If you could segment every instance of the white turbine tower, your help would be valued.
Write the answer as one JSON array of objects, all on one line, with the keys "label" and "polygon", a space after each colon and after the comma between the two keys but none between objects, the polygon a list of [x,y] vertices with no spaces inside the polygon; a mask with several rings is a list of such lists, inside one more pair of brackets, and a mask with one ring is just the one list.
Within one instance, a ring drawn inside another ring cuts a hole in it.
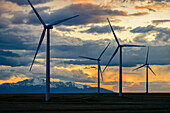
[{"label": "white turbine tower", "polygon": [[146,59],[146,63],[143,65],[133,70],[134,72],[134,70],[138,70],[138,69],[143,67],[146,66],[146,93],[148,93],[148,67],[152,73],[156,76],[156,75],[149,65],[148,62],[149,51],[149,47],[148,47]]},{"label": "white turbine tower", "polygon": [[117,42],[118,46],[113,54],[110,59],[103,71],[104,72],[107,67],[110,63],[114,56],[115,56],[119,49],[120,47],[120,59],[119,74],[119,96],[122,96],[122,48],[125,47],[146,47],[142,45],[133,45],[125,44],[121,45],[119,42],[113,29],[108,18],[107,19],[108,21],[111,29],[115,38],[116,42]]},{"label": "white turbine tower", "polygon": [[98,94],[100,94],[100,74],[102,78],[102,80],[103,82],[103,78],[100,64],[101,59],[100,59],[110,44],[110,42],[102,52],[98,58],[96,58],[98,59],[89,57],[79,56],[79,57],[91,60],[93,60],[97,61],[98,65]]},{"label": "white turbine tower", "polygon": [[38,13],[29,0],[27,0],[30,5],[32,8],[34,12],[40,21],[43,25],[44,27],[39,43],[34,57],[32,63],[30,67],[30,72],[31,70],[33,65],[37,54],[44,38],[46,30],[47,30],[47,42],[46,57],[46,96],[45,100],[48,101],[49,101],[50,97],[50,29],[53,29],[53,25],[55,25],[71,19],[76,17],[80,15],[73,16],[62,20],[61,20],[53,22],[47,25],[45,23]]}]

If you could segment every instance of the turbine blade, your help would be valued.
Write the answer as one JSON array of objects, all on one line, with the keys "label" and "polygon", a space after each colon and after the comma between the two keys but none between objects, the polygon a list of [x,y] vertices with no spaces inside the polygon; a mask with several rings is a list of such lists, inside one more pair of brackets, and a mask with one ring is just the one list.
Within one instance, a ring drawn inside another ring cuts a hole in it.
[{"label": "turbine blade", "polygon": [[46,29],[44,27],[44,29],[41,36],[37,49],[33,59],[32,63],[30,67],[30,70],[28,71],[31,71],[33,65],[37,54],[41,45],[44,38],[45,33]]},{"label": "turbine blade", "polygon": [[124,47],[147,47],[144,45],[135,45],[124,44],[120,46]]},{"label": "turbine blade", "polygon": [[140,66],[137,68],[131,71],[139,70],[138,69],[143,67],[147,64],[143,64],[145,65]]},{"label": "turbine blade", "polygon": [[88,57],[80,56],[79,57],[91,60],[96,60],[98,59]]},{"label": "turbine blade", "polygon": [[45,26],[46,26],[45,23],[40,16],[34,7],[29,0],[27,0],[30,5],[37,16],[41,23]]},{"label": "turbine blade", "polygon": [[119,45],[120,45],[116,35],[112,27],[108,18],[107,19],[109,24],[114,36],[116,41],[118,44]]},{"label": "turbine blade", "polygon": [[148,60],[149,50],[149,45],[148,47],[146,59],[146,64],[148,64]]},{"label": "turbine blade", "polygon": [[104,53],[110,44],[112,42],[110,42],[103,51],[100,55],[98,59],[102,58],[101,57]]},{"label": "turbine blade", "polygon": [[48,26],[52,26],[63,22],[74,18],[79,16],[80,15],[75,15],[77,16],[74,16],[64,19],[50,23]]},{"label": "turbine blade", "polygon": [[104,72],[107,67],[110,63],[113,58],[116,54],[119,48],[119,46],[118,46],[110,59],[103,71]]},{"label": "turbine blade", "polygon": [[103,82],[103,77],[101,69],[100,62],[99,63],[99,69],[101,76]]},{"label": "turbine blade", "polygon": [[155,76],[156,76],[156,75],[152,69],[151,69],[149,65],[148,66],[148,67],[152,72]]}]

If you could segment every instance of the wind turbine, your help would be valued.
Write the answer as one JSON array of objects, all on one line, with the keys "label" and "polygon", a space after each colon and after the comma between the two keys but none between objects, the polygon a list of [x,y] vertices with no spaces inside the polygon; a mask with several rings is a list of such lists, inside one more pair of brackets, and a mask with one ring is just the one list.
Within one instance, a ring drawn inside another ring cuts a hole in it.
[{"label": "wind turbine", "polygon": [[119,74],[119,96],[122,96],[122,48],[125,47],[146,47],[142,45],[134,45],[124,44],[120,44],[114,31],[112,27],[108,18],[107,19],[109,24],[114,36],[116,41],[118,45],[118,46],[113,54],[110,59],[103,71],[104,72],[107,67],[110,63],[111,61],[118,51],[120,48],[120,59]]},{"label": "wind turbine", "polygon": [[45,100],[48,101],[49,101],[50,97],[50,29],[53,29],[53,25],[56,25],[63,22],[79,16],[79,15],[74,16],[61,20],[53,22],[47,25],[45,23],[36,10],[29,0],[27,0],[30,5],[32,8],[34,12],[40,21],[43,25],[44,27],[39,43],[34,57],[32,63],[30,67],[30,72],[31,70],[33,65],[37,54],[44,38],[46,30],[47,30],[47,42],[46,57],[46,96]]},{"label": "wind turbine", "polygon": [[148,62],[149,51],[149,47],[148,47],[146,59],[146,63],[143,65],[133,70],[133,71],[136,70],[137,70],[145,66],[146,66],[146,93],[148,93],[148,67],[152,73],[156,76],[156,75],[149,65]]},{"label": "wind turbine", "polygon": [[97,61],[98,65],[98,95],[100,92],[100,75],[101,73],[102,80],[103,82],[103,78],[100,64],[101,59],[100,59],[110,44],[110,42],[102,52],[98,58],[96,58],[98,59],[89,57],[79,56],[79,57],[91,60],[93,60]]}]

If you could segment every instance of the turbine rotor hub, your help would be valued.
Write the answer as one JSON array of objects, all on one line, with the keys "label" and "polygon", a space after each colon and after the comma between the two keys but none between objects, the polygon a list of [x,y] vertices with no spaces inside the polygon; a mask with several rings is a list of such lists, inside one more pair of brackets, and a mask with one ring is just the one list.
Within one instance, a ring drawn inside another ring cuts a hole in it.
[{"label": "turbine rotor hub", "polygon": [[53,26],[45,26],[46,29],[53,29]]}]

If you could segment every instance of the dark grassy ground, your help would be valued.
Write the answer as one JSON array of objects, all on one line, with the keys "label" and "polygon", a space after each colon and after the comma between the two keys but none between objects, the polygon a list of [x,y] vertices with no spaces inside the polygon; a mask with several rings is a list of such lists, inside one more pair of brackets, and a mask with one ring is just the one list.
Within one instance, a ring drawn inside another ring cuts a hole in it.
[{"label": "dark grassy ground", "polygon": [[170,113],[170,93],[163,93],[159,94],[157,93],[147,94],[149,95],[138,93],[139,94],[127,93],[120,97],[119,98],[118,94],[99,94],[101,95],[93,94],[51,94],[51,101],[49,102],[45,102],[44,99],[44,94],[16,94],[0,95],[0,113],[4,113],[8,112],[17,113],[27,112],[28,113],[32,112],[39,113],[48,113],[59,112],[64,113],[62,112],[71,113],[86,113],[90,112],[99,113],[122,113],[126,112],[131,113],[142,112],[151,113],[149,112],[160,113]]}]

